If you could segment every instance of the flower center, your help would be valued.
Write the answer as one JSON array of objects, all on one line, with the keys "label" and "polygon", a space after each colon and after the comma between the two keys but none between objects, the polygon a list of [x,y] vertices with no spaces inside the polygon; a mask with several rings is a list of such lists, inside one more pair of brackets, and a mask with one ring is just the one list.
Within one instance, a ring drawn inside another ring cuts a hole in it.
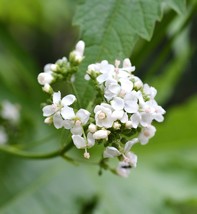
[{"label": "flower center", "polygon": [[145,130],[144,132],[144,136],[147,137],[151,136],[150,135],[149,131]]},{"label": "flower center", "polygon": [[98,115],[98,119],[102,120],[106,118],[106,114],[104,112],[100,112]]},{"label": "flower center", "polygon": [[122,89],[119,94],[120,97],[124,97],[126,93],[126,91]]},{"label": "flower center", "polygon": [[81,125],[81,121],[79,119],[77,120],[76,120],[75,124],[76,126],[80,126]]}]

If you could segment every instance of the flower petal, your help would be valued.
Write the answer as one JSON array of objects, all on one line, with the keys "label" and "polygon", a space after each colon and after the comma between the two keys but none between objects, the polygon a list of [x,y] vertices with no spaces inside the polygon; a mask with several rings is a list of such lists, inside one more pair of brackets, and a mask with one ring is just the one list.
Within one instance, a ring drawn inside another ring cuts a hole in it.
[{"label": "flower petal", "polygon": [[73,104],[76,99],[77,98],[73,95],[71,94],[66,96],[62,99],[62,101],[61,102],[63,106],[68,106],[72,104]]},{"label": "flower petal", "polygon": [[108,147],[110,146],[106,147],[105,152],[104,150],[103,157],[106,158],[111,158],[116,157],[120,155],[121,155],[121,154],[118,149],[117,149],[114,147]]},{"label": "flower petal", "polygon": [[59,91],[54,93],[53,94],[53,103],[57,105],[60,103],[61,99],[61,92]]},{"label": "flower petal", "polygon": [[43,112],[43,116],[47,116],[46,117],[50,116],[55,113],[55,107],[54,109],[53,105],[49,105],[45,106],[42,110]]},{"label": "flower petal", "polygon": [[124,100],[118,97],[116,97],[111,101],[111,105],[114,109],[115,110],[122,110],[124,107]]},{"label": "flower petal", "polygon": [[70,129],[72,130],[70,130],[73,135],[80,135],[81,136],[83,132],[82,126],[80,125],[74,125],[76,126],[72,126],[74,127]]},{"label": "flower petal", "polygon": [[61,114],[64,119],[71,119],[75,118],[75,114],[73,108],[66,106],[61,109]]},{"label": "flower petal", "polygon": [[139,141],[138,138],[136,138],[132,139],[132,140],[127,142],[124,147],[124,152],[127,153],[128,153],[133,145]]},{"label": "flower petal", "polygon": [[61,113],[56,113],[53,117],[53,121],[55,128],[60,129],[58,128],[62,128],[63,124],[63,120],[60,114]]},{"label": "flower petal", "polygon": [[89,132],[87,135],[88,144],[88,148],[90,148],[94,146],[95,144],[95,139],[93,138],[93,134]]},{"label": "flower petal", "polygon": [[76,117],[79,118],[83,125],[85,125],[89,119],[90,113],[89,111],[88,113],[88,111],[84,109],[80,109],[76,114]]},{"label": "flower petal", "polygon": [[86,148],[86,143],[84,138],[79,135],[72,135],[72,139],[74,144],[78,149],[82,149]]}]

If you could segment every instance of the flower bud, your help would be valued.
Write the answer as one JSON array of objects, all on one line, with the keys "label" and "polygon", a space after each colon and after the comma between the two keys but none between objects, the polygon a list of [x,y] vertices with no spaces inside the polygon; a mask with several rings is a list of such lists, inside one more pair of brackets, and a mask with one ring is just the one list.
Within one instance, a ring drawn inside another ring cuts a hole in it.
[{"label": "flower bud", "polygon": [[44,123],[48,124],[52,124],[53,122],[53,118],[51,117],[47,117],[46,119],[45,117]]},{"label": "flower bud", "polygon": [[133,127],[132,122],[133,121],[128,121],[125,123],[125,127],[128,129],[132,128]]},{"label": "flower bud", "polygon": [[43,91],[47,93],[52,94],[53,93],[53,89],[52,88],[49,84],[45,84],[42,88]]},{"label": "flower bud", "polygon": [[37,79],[38,79],[39,84],[43,85],[48,84],[50,84],[54,79],[52,75],[53,74],[47,73],[42,72],[42,73],[39,74]]},{"label": "flower bud", "polygon": [[121,125],[119,122],[114,122],[113,127],[113,128],[117,130],[120,129]]},{"label": "flower bud", "polygon": [[93,134],[93,138],[97,140],[100,139],[106,139],[110,133],[110,131],[106,130],[99,130],[97,131]]},{"label": "flower bud", "polygon": [[88,131],[92,133],[96,132],[97,130],[97,126],[95,124],[91,123],[88,127]]}]

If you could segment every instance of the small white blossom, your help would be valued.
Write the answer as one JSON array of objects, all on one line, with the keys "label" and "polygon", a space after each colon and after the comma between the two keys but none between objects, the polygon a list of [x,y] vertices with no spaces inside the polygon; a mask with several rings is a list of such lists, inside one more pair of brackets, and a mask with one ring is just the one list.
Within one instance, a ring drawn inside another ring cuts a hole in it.
[{"label": "small white blossom", "polygon": [[103,103],[101,105],[97,105],[94,110],[95,115],[96,125],[100,127],[108,128],[112,127],[114,120],[112,117],[112,109],[110,105]]},{"label": "small white blossom", "polygon": [[142,145],[147,144],[150,138],[151,138],[155,135],[156,129],[154,126],[150,125],[149,126],[142,128],[142,129],[138,137],[139,140]]},{"label": "small white blossom", "polygon": [[70,129],[71,133],[74,135],[82,135],[83,131],[83,126],[88,122],[90,114],[90,112],[88,112],[88,111],[84,109],[80,109],[75,115],[72,119],[69,120],[65,120],[64,125],[64,126],[66,129]]},{"label": "small white blossom", "polygon": [[[95,67],[95,70],[92,70],[93,72],[101,74],[96,78],[99,84],[101,84],[108,80],[111,80],[113,78],[114,70],[114,66],[110,64],[109,64],[107,60],[103,60],[100,64],[99,62]],[[93,66],[92,67],[93,69]]]},{"label": "small white blossom", "polygon": [[81,135],[72,135],[72,139],[74,144],[78,149],[82,149],[89,148],[93,147],[95,143],[95,140],[90,132],[89,134],[88,132],[87,137],[87,142],[84,138],[84,137],[79,136]]},{"label": "small white blossom", "polygon": [[39,74],[37,79],[39,84],[43,85],[47,84],[51,84],[54,79],[53,75],[51,74],[53,73],[49,73],[43,72]]},{"label": "small white blossom", "polygon": [[73,57],[75,61],[80,62],[83,60],[84,56],[83,53],[84,55],[85,45],[84,41],[80,41],[76,44],[75,49],[75,50],[71,52],[71,54]]},{"label": "small white blossom", "polygon": [[59,92],[55,92],[53,95],[53,103],[52,105],[48,105],[43,108],[43,116],[49,117],[52,116],[54,125],[57,129],[62,128],[63,124],[64,126],[64,122],[63,118],[66,119],[72,119],[75,115],[73,109],[70,107],[69,107],[76,99],[76,97],[75,96],[71,94],[66,96],[62,99],[61,100],[61,95],[60,90]]},{"label": "small white blossom", "polygon": [[128,160],[119,162],[119,164],[116,170],[116,173],[121,176],[124,177],[128,177],[130,173],[131,168],[135,167],[134,168],[137,166],[137,157],[134,153],[130,152],[128,153],[127,154],[127,159]]},{"label": "small white blossom", "polygon": [[143,92],[144,92],[146,96],[148,96],[149,99],[154,99],[157,93],[157,91],[154,87],[147,85],[149,84],[144,84],[143,87]]},{"label": "small white blossom", "polygon": [[1,115],[2,118],[11,121],[9,122],[17,123],[19,121],[20,117],[20,115],[19,106],[15,104],[10,103],[10,102],[6,100],[2,102],[2,106]]}]

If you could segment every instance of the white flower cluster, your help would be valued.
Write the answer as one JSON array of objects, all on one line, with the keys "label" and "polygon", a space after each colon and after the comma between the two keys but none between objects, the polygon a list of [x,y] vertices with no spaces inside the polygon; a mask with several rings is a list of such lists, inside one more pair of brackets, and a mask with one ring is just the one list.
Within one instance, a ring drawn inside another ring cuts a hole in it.
[{"label": "white flower cluster", "polygon": [[[147,84],[143,84],[141,80],[132,73],[136,68],[132,65],[129,59],[124,59],[122,67],[119,69],[120,61],[116,60],[115,65],[110,64],[105,60],[99,63],[89,65],[85,79],[93,79],[104,96],[102,102],[94,108],[95,118],[94,130],[95,128],[96,132],[92,132],[94,137],[95,133],[98,136],[94,139],[109,139],[110,135],[114,135],[116,136],[115,142],[119,142],[112,146],[115,143],[108,141],[109,146],[106,147],[103,156],[105,158],[110,158],[118,156],[122,156],[121,160],[117,169],[117,173],[123,176],[127,177],[131,167],[136,167],[137,157],[135,154],[130,152],[131,146],[135,143],[139,142],[142,144],[148,143],[149,139],[154,136],[156,129],[151,123],[154,119],[158,122],[162,122],[164,118],[163,115],[165,111],[162,107],[158,105],[154,98],[157,92],[155,88],[151,87]],[[134,131],[139,134],[134,139],[127,142],[125,144],[121,142],[121,134],[123,134],[126,130],[130,130],[131,132],[127,132],[127,138],[132,138],[132,132]],[[115,135],[115,131],[120,134],[119,136]],[[102,132],[99,136],[97,132]]]},{"label": "white flower cluster", "polygon": [[[130,60],[127,58],[123,60],[122,67],[120,67],[121,63],[120,61],[116,60],[114,66],[105,60],[99,63],[89,65],[85,77],[86,80],[92,80],[94,83],[98,93],[93,108],[90,112],[84,109],[75,110],[72,106],[76,100],[75,95],[69,94],[61,99],[61,91],[52,93],[52,105],[46,105],[43,109],[43,114],[46,118],[45,123],[53,123],[56,128],[63,128],[70,130],[74,145],[79,149],[85,149],[84,157],[89,159],[90,155],[86,149],[93,147],[96,143],[104,145],[103,160],[106,161],[111,158],[117,157],[119,162],[116,173],[124,177],[128,176],[131,168],[137,166],[137,157],[134,153],[130,151],[132,146],[137,143],[147,144],[150,138],[154,136],[156,129],[152,124],[152,121],[162,122],[164,118],[163,115],[166,111],[156,103],[155,98],[157,92],[155,88],[143,83],[137,76],[133,75],[133,71],[135,71],[135,67],[131,64]],[[81,41],[76,45],[76,49],[69,55],[75,58],[76,61],[81,62],[83,55],[85,44]],[[41,73],[38,77],[39,83],[44,85],[50,84],[53,80],[41,82],[40,79],[43,74]],[[50,65],[49,73],[53,76],[54,72],[56,71],[57,67]]]}]

